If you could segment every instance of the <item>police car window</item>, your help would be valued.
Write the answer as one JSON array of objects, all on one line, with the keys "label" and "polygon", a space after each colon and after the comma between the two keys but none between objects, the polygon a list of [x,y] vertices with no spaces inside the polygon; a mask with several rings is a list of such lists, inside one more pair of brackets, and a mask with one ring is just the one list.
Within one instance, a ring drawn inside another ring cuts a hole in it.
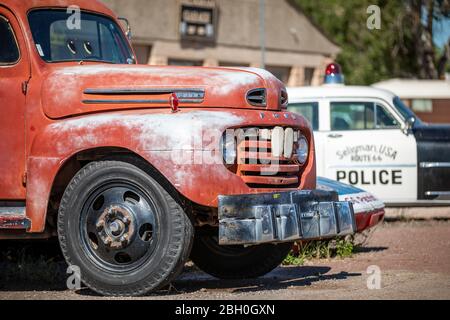
[{"label": "police car window", "polygon": [[376,105],[376,128],[381,128],[379,129],[388,128],[398,128],[401,126],[400,125],[390,112],[389,112],[383,107],[379,105]]},{"label": "police car window", "polygon": [[375,117],[374,108],[374,104],[369,102],[330,102],[331,116],[331,130],[355,130],[374,129],[374,121]]},{"label": "police car window", "polygon": [[17,43],[11,26],[7,19],[1,16],[0,17],[0,64],[13,64],[19,60],[19,51]]},{"label": "police car window", "polygon": [[289,104],[288,109],[288,111],[300,114],[303,116],[311,123],[313,130],[317,130],[319,126],[318,109],[318,103],[316,102],[310,102],[306,103],[293,103]]}]

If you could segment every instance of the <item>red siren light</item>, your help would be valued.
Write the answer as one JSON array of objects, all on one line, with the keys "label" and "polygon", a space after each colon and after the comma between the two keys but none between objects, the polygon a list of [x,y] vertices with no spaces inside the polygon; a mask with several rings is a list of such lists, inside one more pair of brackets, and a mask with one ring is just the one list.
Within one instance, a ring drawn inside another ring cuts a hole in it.
[{"label": "red siren light", "polygon": [[336,63],[331,63],[327,65],[325,72],[325,84],[343,84],[344,82],[344,77],[342,74],[340,65]]},{"label": "red siren light", "polygon": [[339,64],[335,63],[331,63],[327,65],[326,69],[326,73],[327,75],[334,74],[340,74],[341,72],[341,68]]}]

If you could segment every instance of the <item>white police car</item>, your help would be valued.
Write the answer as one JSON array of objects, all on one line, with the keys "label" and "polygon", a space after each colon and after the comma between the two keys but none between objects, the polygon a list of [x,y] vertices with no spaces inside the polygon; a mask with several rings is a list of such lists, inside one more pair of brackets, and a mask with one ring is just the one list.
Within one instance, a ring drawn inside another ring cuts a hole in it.
[{"label": "white police car", "polygon": [[388,204],[411,205],[450,204],[450,126],[425,124],[391,92],[366,86],[347,86],[339,84],[342,80],[339,65],[331,64],[326,69],[326,83],[336,83],[315,87],[288,88],[289,100],[288,110],[302,114],[310,121],[314,131],[318,175],[360,187],[370,192]]}]

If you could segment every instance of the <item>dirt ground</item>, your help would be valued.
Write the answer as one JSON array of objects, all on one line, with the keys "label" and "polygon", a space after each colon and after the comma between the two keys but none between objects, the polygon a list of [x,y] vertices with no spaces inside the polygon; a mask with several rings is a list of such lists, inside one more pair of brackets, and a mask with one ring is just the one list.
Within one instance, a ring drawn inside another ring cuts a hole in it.
[{"label": "dirt ground", "polygon": [[[179,299],[183,300],[202,299],[384,299],[450,299],[450,220],[435,221],[386,222],[373,232],[365,247],[359,248],[351,258],[309,261],[303,266],[282,266],[260,279],[240,281],[224,281],[213,278],[191,266],[187,266],[185,271],[169,290],[155,293],[138,299]],[[44,254],[44,262],[36,266],[23,267],[30,262],[23,258],[13,263],[4,263],[5,257],[9,255],[3,251],[3,263],[0,259],[0,274],[14,274],[15,268],[32,274],[31,279],[27,276],[21,278],[13,277],[0,278],[0,300],[5,299],[103,299],[86,288],[76,292],[65,289],[65,275],[58,268],[64,270],[65,265],[60,259],[56,243],[40,243],[31,249],[35,255],[40,249]],[[379,267],[381,278],[381,289],[368,289],[367,282],[369,275],[366,268],[374,265]],[[52,266],[41,272],[42,266],[46,263],[54,263],[57,267]],[[0,244],[0,251],[6,246]]]}]

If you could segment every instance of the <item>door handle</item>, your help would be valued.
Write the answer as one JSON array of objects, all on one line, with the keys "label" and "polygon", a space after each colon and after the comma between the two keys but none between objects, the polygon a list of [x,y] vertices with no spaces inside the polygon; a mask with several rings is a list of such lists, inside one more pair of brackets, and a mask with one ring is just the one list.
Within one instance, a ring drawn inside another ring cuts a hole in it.
[{"label": "door handle", "polygon": [[340,134],[336,134],[338,133],[334,134],[329,134],[328,137],[331,138],[340,138],[344,135]]}]

